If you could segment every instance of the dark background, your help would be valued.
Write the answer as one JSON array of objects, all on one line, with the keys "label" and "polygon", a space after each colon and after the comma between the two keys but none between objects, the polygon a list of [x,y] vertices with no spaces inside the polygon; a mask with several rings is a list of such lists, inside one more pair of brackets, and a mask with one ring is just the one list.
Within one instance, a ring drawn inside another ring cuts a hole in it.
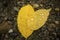
[{"label": "dark background", "polygon": [[[0,40],[25,40],[25,39],[21,34],[21,32],[20,34],[17,28],[17,22],[16,21],[19,9],[23,6],[29,4],[31,4],[34,8],[35,11],[39,9],[43,8],[47,9],[52,8],[52,11],[51,9],[49,17],[46,23],[45,22],[45,26],[44,24],[43,27],[33,32],[33,33],[30,37],[29,36],[27,40],[60,40],[60,24],[59,26],[60,22],[60,0],[0,0]],[[13,30],[10,32],[8,31]]]}]

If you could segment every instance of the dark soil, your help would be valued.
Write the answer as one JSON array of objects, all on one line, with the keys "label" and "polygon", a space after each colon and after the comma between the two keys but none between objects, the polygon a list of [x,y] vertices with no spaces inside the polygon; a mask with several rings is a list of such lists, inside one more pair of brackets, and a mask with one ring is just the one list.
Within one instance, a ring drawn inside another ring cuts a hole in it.
[{"label": "dark soil", "polygon": [[[45,26],[44,24],[43,27],[38,30],[34,31],[33,34],[26,40],[60,40],[60,24],[59,26],[60,22],[60,0],[0,0],[0,40],[25,40],[25,38],[21,35],[17,29],[17,22],[16,21],[19,9],[23,6],[29,4],[31,4],[34,8],[36,10],[43,8],[47,9],[52,8],[52,11],[51,9],[49,17],[46,23],[45,22]],[[37,7],[37,5],[38,5],[38,6]]]}]

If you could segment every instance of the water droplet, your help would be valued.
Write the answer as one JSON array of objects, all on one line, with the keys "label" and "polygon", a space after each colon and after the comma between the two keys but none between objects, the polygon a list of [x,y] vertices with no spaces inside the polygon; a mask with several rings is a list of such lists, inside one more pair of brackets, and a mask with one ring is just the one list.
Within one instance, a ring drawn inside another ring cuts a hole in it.
[{"label": "water droplet", "polygon": [[31,22],[32,21],[35,19],[31,18]]}]

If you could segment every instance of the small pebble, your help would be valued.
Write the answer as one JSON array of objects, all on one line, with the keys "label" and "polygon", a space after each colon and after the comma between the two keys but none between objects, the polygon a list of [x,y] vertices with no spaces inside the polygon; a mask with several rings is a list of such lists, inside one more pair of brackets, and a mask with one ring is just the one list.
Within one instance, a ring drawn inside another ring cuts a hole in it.
[{"label": "small pebble", "polygon": [[19,1],[17,2],[18,6],[21,2]]},{"label": "small pebble", "polygon": [[14,10],[16,11],[20,10],[16,7],[14,7]]},{"label": "small pebble", "polygon": [[60,9],[59,8],[55,8],[55,11],[59,11]]},{"label": "small pebble", "polygon": [[8,38],[8,35],[6,33],[5,38]]},{"label": "small pebble", "polygon": [[51,21],[53,19],[49,18],[48,21]]},{"label": "small pebble", "polygon": [[8,21],[8,24],[12,24],[12,22],[10,21]]},{"label": "small pebble", "polygon": [[43,7],[43,4],[40,4],[41,7]]},{"label": "small pebble", "polygon": [[12,33],[13,31],[13,29],[11,29],[10,28],[9,33]]},{"label": "small pebble", "polygon": [[5,17],[4,20],[7,20],[7,17]]},{"label": "small pebble", "polygon": [[56,24],[59,24],[59,21],[55,21]]},{"label": "small pebble", "polygon": [[35,8],[38,8],[40,6],[37,4],[33,4],[34,9]]}]

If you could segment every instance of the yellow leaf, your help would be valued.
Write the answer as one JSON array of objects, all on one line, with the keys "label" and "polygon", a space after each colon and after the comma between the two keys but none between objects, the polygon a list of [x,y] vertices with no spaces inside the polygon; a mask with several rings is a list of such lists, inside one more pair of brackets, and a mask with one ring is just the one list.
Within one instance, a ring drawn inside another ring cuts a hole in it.
[{"label": "yellow leaf", "polygon": [[19,31],[22,35],[23,36],[26,38],[28,38],[33,32],[33,31],[38,29],[42,27],[45,23],[46,22],[49,15],[49,13],[51,9],[45,10],[47,9],[42,9],[35,11],[34,10],[32,6],[28,4],[28,5],[25,6],[20,9],[18,15],[17,19],[18,29]]},{"label": "yellow leaf", "polygon": [[27,21],[30,14],[31,12],[33,15],[34,11],[34,10],[31,5],[30,6],[29,4],[21,8],[18,14],[17,21],[18,25],[18,29],[21,34],[26,38],[30,36],[32,34],[33,30],[30,29],[27,25]]},{"label": "yellow leaf", "polygon": [[[47,9],[40,9],[35,12],[35,16],[34,20],[29,22],[28,24],[28,28],[29,26],[32,30],[36,30],[42,27],[45,23],[46,22],[49,15],[49,13],[51,9],[52,8],[45,10]],[[30,17],[30,19],[31,19],[31,18]]]}]

